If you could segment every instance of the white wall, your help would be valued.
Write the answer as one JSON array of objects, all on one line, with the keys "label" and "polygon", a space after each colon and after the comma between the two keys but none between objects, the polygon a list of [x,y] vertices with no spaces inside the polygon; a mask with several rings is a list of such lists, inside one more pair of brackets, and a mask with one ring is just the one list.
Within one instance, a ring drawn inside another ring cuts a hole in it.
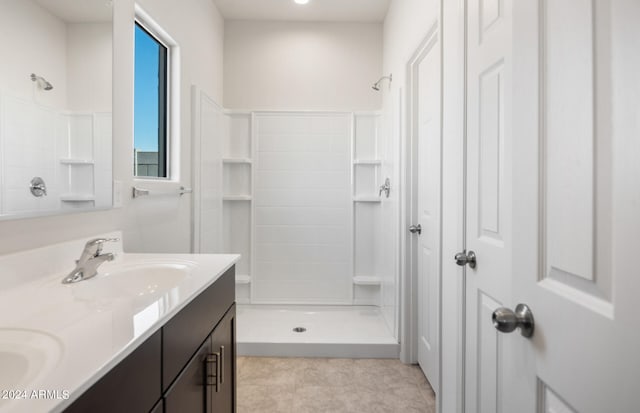
[{"label": "white wall", "polygon": [[392,72],[394,76],[393,89],[406,86],[406,66],[409,59],[438,17],[439,11],[439,0],[392,0],[384,23],[383,36],[383,64],[384,72]]},{"label": "white wall", "polygon": [[[132,183],[133,111],[133,32],[134,2],[130,0],[119,0],[114,3],[114,49],[113,94],[114,178],[123,182],[124,208],[60,216],[6,221],[0,222],[0,253],[7,253],[119,229],[124,229],[125,248],[129,251],[190,251],[190,241],[191,201],[189,195],[164,201],[160,198],[133,200],[129,196]],[[182,104],[181,141],[180,149],[182,164],[181,170],[182,182],[189,187],[191,178],[190,151],[190,84],[196,83],[209,95],[221,102],[222,96],[222,66],[223,20],[210,0],[186,0],[179,3],[169,0],[146,1],[141,3],[154,18],[168,30],[182,46],[182,87],[180,99]],[[205,44],[201,39],[209,39]]]},{"label": "white wall", "polygon": [[393,73],[393,79],[389,88],[386,81],[381,89],[383,101],[384,158],[382,176],[390,178],[392,189],[390,197],[382,203],[380,222],[384,225],[384,232],[391,235],[379,238],[377,248],[381,253],[378,259],[383,285],[382,295],[383,313],[390,327],[398,331],[395,321],[400,310],[398,299],[400,280],[404,275],[400,273],[400,239],[405,236],[404,225],[399,218],[403,206],[402,197],[406,195],[400,163],[405,130],[406,108],[406,67],[409,59],[425,36],[430,27],[437,17],[437,0],[392,0],[383,27],[383,74]]},{"label": "white wall", "polygon": [[[63,109],[66,104],[66,54],[66,26],[64,22],[36,4],[31,1],[2,1],[0,5],[0,54],[4,63],[0,66],[0,92],[24,99],[34,99],[38,103],[58,109]],[[37,93],[34,82],[30,80],[31,72],[44,77],[54,85],[54,89],[50,91]]]},{"label": "white wall", "polygon": [[226,21],[224,62],[225,84],[224,107],[229,109],[270,110],[375,110],[380,108],[380,95],[371,89],[371,85],[382,75],[382,25],[373,23],[351,23]]},{"label": "white wall", "polygon": [[[396,104],[393,90],[403,89],[406,97],[407,73],[407,63],[436,21],[441,25],[443,42],[443,83],[444,87],[443,110],[443,128],[444,132],[443,151],[444,160],[443,177],[443,233],[442,316],[441,345],[442,353],[440,386],[441,392],[436,396],[441,412],[455,412],[461,409],[458,391],[462,386],[458,380],[461,366],[459,362],[461,306],[462,282],[461,270],[449,260],[462,246],[462,211],[450,206],[460,205],[462,164],[460,160],[462,151],[464,93],[463,89],[464,59],[462,21],[464,0],[392,0],[384,25],[384,72],[393,72],[394,78],[391,92],[384,92],[383,107],[387,114]],[[393,137],[398,143],[406,137],[406,123],[400,131],[396,131]],[[442,24],[439,4],[443,5],[444,24]],[[401,239],[405,237],[403,224],[400,234]],[[402,215],[404,210],[403,200],[400,206]],[[407,187],[400,190],[405,194]]]},{"label": "white wall", "polygon": [[[222,62],[223,56],[224,21],[210,0],[191,0],[178,3],[170,0],[140,0],[139,4],[178,44],[180,50],[181,70],[180,93],[180,146],[176,148],[179,152],[180,167],[177,173],[180,181],[171,183],[146,180],[137,180],[136,185],[161,191],[176,189],[181,185],[191,187],[193,167],[191,163],[192,156],[191,135],[192,118],[191,107],[191,85],[197,85],[200,90],[217,102],[222,102],[223,80]],[[126,250],[141,252],[191,252],[191,233],[192,203],[191,194],[180,197],[153,197],[134,199],[126,210],[126,217],[123,225]],[[128,142],[129,153],[134,143],[129,137]],[[131,32],[134,26],[126,28]],[[131,185],[124,185],[128,190]]]},{"label": "white wall", "polygon": [[112,72],[113,66],[112,45],[112,23],[76,23],[67,25],[66,35],[67,53],[66,59],[67,69],[67,109],[81,111],[112,112]]}]

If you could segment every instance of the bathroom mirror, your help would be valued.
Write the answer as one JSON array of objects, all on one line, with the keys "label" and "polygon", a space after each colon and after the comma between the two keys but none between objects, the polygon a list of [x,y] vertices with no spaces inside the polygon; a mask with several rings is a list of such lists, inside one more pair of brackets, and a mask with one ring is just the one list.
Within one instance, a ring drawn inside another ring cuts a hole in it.
[{"label": "bathroom mirror", "polygon": [[0,55],[2,59],[0,66],[0,219],[6,219],[110,208],[112,204],[112,0],[0,0]]}]

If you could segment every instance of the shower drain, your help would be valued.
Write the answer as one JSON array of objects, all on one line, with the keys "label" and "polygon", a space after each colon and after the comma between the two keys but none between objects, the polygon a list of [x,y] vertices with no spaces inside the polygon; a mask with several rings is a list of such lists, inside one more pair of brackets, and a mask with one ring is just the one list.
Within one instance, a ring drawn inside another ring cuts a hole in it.
[{"label": "shower drain", "polygon": [[293,332],[300,333],[306,332],[306,328],[302,327],[295,327],[294,329],[293,327]]}]

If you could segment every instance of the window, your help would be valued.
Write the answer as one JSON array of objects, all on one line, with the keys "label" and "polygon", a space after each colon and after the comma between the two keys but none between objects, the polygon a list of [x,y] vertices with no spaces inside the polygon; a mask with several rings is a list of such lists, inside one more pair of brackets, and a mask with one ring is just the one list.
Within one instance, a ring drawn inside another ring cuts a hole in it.
[{"label": "window", "polygon": [[135,27],[134,112],[134,176],[139,177],[165,178],[169,177],[168,172],[168,87],[169,49],[160,40],[136,21]]}]

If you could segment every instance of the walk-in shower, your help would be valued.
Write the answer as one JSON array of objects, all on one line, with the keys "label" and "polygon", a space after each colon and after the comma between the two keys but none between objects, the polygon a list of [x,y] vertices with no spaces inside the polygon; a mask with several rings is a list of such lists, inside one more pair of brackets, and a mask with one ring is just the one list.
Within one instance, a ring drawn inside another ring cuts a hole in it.
[{"label": "walk-in shower", "polygon": [[[197,252],[217,252],[242,254],[236,268],[237,337],[238,355],[394,358],[399,354],[398,333],[399,305],[397,213],[398,194],[392,190],[389,197],[380,189],[386,178],[396,176],[394,159],[397,155],[392,138],[394,123],[378,112],[294,111],[223,111],[199,99],[203,106],[196,110],[203,119],[212,119],[211,113],[217,113],[219,121],[198,123],[201,172],[196,172],[201,178],[200,200],[196,199]],[[222,144],[219,150],[207,150],[207,145],[217,133]],[[216,155],[221,169],[208,167],[216,164]],[[220,201],[219,207],[213,207],[217,196]],[[225,126],[216,131],[216,122]]]}]

